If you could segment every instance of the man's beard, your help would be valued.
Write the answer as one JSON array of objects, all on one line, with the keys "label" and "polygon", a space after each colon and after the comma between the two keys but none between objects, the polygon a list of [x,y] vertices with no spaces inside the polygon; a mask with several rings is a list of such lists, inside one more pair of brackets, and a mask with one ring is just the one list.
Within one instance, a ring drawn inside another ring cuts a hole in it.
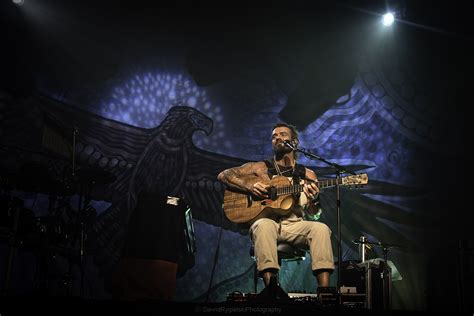
[{"label": "man's beard", "polygon": [[275,155],[276,156],[280,156],[280,157],[288,153],[292,152],[292,149],[287,146],[282,142],[278,143],[273,146],[273,151]]}]

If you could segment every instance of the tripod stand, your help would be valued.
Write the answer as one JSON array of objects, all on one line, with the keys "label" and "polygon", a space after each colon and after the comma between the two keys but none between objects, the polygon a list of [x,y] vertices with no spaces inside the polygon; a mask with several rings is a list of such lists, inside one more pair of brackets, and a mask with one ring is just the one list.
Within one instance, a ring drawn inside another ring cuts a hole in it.
[{"label": "tripod stand", "polygon": [[79,196],[76,216],[74,221],[75,233],[74,244],[73,263],[76,263],[80,267],[81,287],[80,293],[81,297],[84,295],[84,279],[85,261],[87,253],[86,245],[88,229],[95,219],[97,215],[95,208],[91,205],[92,199],[92,194],[97,185],[104,185],[114,181],[115,180],[115,176],[109,172],[100,169],[90,168],[84,168],[76,170],[76,176],[79,186]]}]

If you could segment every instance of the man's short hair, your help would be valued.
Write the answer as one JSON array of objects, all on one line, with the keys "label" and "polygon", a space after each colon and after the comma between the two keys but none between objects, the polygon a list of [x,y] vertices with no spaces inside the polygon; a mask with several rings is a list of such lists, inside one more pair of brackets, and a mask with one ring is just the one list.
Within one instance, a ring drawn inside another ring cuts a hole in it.
[{"label": "man's short hair", "polygon": [[278,127],[285,127],[289,128],[292,134],[291,136],[292,140],[297,140],[299,143],[298,133],[296,127],[293,125],[281,122],[276,124],[275,124],[273,128],[271,129],[273,130]]}]

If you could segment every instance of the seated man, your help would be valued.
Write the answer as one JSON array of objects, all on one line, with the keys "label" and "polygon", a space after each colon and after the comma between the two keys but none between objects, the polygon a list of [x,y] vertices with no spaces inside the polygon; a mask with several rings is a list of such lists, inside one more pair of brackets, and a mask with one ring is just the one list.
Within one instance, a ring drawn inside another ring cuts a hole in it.
[{"label": "seated man", "polygon": [[[277,243],[282,241],[292,244],[297,247],[309,249],[312,260],[312,269],[319,287],[329,287],[330,275],[334,269],[333,253],[330,236],[331,232],[327,225],[317,222],[304,220],[304,214],[314,214],[319,211],[318,202],[319,191],[316,174],[311,170],[296,163],[296,152],[291,148],[298,145],[298,136],[295,127],[284,123],[279,123],[274,126],[272,133],[272,146],[274,155],[270,161],[251,162],[238,167],[231,168],[223,171],[218,175],[218,179],[225,184],[228,188],[246,192],[258,198],[269,199],[270,179],[276,176],[287,177],[291,183],[302,183],[304,194],[294,195],[297,203],[283,216],[271,216],[257,219],[250,227],[250,235],[254,243],[257,268],[263,279],[266,286],[270,284],[279,268],[277,253]],[[293,146],[287,146],[284,141],[290,142]],[[250,176],[257,180],[249,181]]]}]

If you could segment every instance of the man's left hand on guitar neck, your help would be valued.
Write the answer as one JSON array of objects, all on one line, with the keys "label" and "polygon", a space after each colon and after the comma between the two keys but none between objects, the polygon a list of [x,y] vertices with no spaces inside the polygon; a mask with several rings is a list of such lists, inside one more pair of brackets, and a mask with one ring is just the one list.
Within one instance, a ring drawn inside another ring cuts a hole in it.
[{"label": "man's left hand on guitar neck", "polygon": [[310,181],[312,182],[305,182],[304,185],[303,190],[307,197],[308,201],[310,201],[314,200],[317,196],[319,192],[319,187],[317,186],[317,182],[316,182]]}]

